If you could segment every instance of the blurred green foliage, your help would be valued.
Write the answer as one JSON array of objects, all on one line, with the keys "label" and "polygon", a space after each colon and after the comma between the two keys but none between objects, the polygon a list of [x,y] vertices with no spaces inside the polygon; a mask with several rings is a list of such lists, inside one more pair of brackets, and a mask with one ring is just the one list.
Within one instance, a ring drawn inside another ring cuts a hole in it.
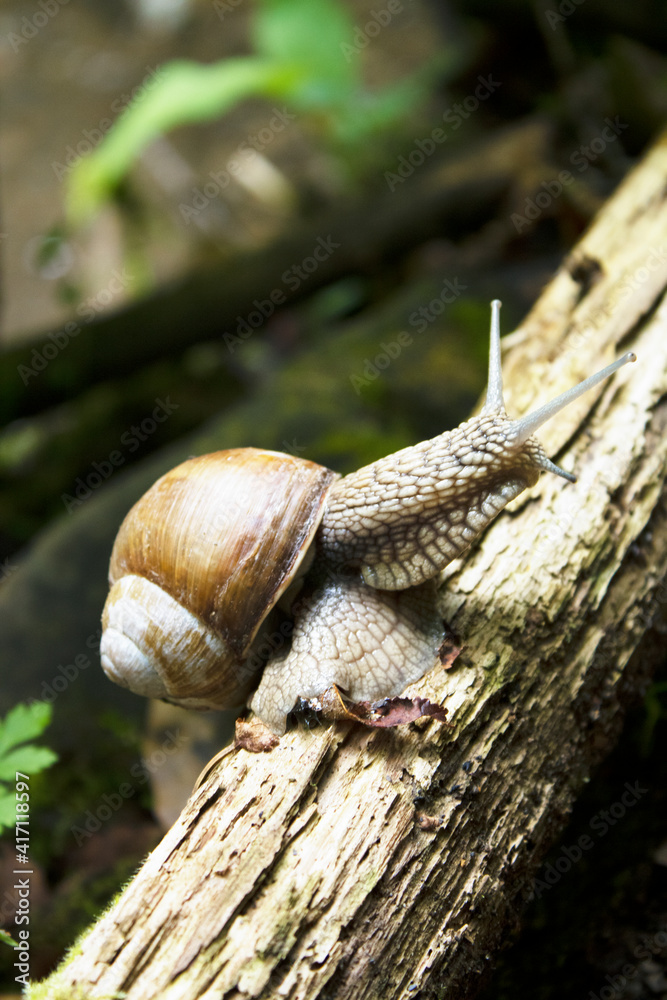
[{"label": "blurred green foliage", "polygon": [[118,186],[143,148],[156,137],[178,126],[211,120],[224,114],[245,98],[256,96],[285,101],[293,113],[311,118],[327,147],[344,154],[348,166],[358,158],[369,139],[401,122],[428,93],[434,74],[455,58],[446,52],[409,78],[372,92],[362,82],[360,54],[354,42],[356,28],[347,9],[335,0],[259,0],[250,35],[256,55],[219,61],[208,65],[178,59],[159,67],[154,80],[128,105],[95,151],[78,163],[70,176],[68,210],[71,220],[81,221],[96,211]]}]

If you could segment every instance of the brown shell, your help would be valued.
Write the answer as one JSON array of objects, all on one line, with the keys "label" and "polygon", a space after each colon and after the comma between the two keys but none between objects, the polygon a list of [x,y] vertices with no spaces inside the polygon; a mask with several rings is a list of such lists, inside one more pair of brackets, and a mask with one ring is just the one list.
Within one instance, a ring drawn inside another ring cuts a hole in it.
[{"label": "brown shell", "polygon": [[259,626],[292,581],[321,521],[327,492],[337,474],[313,462],[283,454],[251,448],[242,448],[212,453],[185,461],[158,480],[131,509],[121,526],[113,548],[109,574],[111,585],[124,575],[137,574],[157,584],[220,636],[240,659],[246,654]]}]

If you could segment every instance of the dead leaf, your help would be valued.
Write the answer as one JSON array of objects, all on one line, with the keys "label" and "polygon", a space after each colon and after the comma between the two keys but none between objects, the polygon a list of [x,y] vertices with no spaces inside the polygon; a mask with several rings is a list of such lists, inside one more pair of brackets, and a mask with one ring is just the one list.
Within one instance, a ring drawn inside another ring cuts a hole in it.
[{"label": "dead leaf", "polygon": [[334,685],[330,688],[317,700],[321,709],[323,717],[329,721],[343,719],[354,721],[373,728],[389,728],[415,721],[420,718],[427,716],[446,724],[447,709],[440,705],[435,705],[427,699],[417,697],[412,699],[397,697],[385,699],[380,702],[360,702],[352,703],[346,702],[338,688]]}]

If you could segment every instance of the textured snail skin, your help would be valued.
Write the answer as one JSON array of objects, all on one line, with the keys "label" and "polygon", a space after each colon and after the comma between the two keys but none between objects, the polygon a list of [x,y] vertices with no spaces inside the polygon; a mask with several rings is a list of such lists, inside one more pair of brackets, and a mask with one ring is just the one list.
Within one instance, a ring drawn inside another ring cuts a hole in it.
[{"label": "textured snail skin", "polygon": [[511,447],[511,422],[504,413],[473,418],[454,430],[380,460],[343,478],[331,489],[319,536],[324,554],[334,562],[359,567],[366,584],[388,590],[401,590],[433,578],[440,570],[461,553],[510,501],[537,481],[545,454],[534,438],[514,451]]},{"label": "textured snail skin", "polygon": [[[532,433],[567,404],[636,357],[629,353],[520,421],[510,419],[504,409],[500,360],[499,308],[498,300],[493,302],[487,400],[480,415],[443,434],[382,459],[343,478],[319,465],[289,456],[252,449],[236,449],[189,460],[160,479],[127,515],[114,545],[101,648],[104,669],[112,679],[140,693],[199,708],[233,708],[250,696],[250,706],[275,733],[284,733],[287,715],[299,698],[315,697],[335,684],[355,700],[372,700],[396,695],[435,665],[444,630],[436,602],[435,576],[452,559],[462,553],[507,504],[548,470],[572,482],[575,477],[552,463]],[[288,599],[294,629],[275,631],[272,612],[280,599]]]},{"label": "textured snail skin", "polygon": [[434,665],[443,636],[443,623],[437,607],[437,594],[433,581],[402,591],[387,592],[371,588],[358,576],[353,577],[321,572],[309,581],[313,586],[299,601],[291,647],[288,653],[267,663],[257,690],[250,703],[253,710],[277,734],[284,732],[286,717],[299,697],[313,698],[335,684],[356,701],[374,700],[399,694],[410,683],[419,679]]},{"label": "textured snail skin", "polygon": [[535,438],[511,452],[512,423],[503,413],[470,419],[453,431],[391,455],[332,484],[322,522],[315,539],[321,579],[317,588],[300,599],[291,649],[287,656],[267,663],[250,707],[276,732],[284,731],[284,719],[298,697],[314,697],[335,683],[354,700],[372,700],[401,693],[407,685],[421,678],[433,665],[444,634],[432,578],[465,549],[511,500],[537,481],[546,456]]}]

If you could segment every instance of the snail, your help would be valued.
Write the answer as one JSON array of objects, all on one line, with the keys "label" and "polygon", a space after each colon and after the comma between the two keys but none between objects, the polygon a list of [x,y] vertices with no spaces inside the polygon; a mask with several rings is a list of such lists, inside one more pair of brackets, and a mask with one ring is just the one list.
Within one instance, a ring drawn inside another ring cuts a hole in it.
[{"label": "snail", "polygon": [[[505,412],[500,361],[499,300],[492,302],[488,387],[482,412],[448,432],[404,449],[344,477],[309,460],[245,447],[191,458],[161,477],[126,515],[114,544],[109,571],[110,589],[103,614],[102,665],[109,678],[137,693],[194,708],[233,708],[247,703],[272,731],[280,735],[298,698],[314,698],[335,684],[357,702],[395,696],[433,667],[444,632],[437,606],[435,580],[440,570],[465,549],[511,500],[549,471],[573,483],[576,477],[551,462],[533,433],[567,404],[636,358],[629,353],[529,415],[513,421]],[[292,611],[293,626],[281,609]]]}]

